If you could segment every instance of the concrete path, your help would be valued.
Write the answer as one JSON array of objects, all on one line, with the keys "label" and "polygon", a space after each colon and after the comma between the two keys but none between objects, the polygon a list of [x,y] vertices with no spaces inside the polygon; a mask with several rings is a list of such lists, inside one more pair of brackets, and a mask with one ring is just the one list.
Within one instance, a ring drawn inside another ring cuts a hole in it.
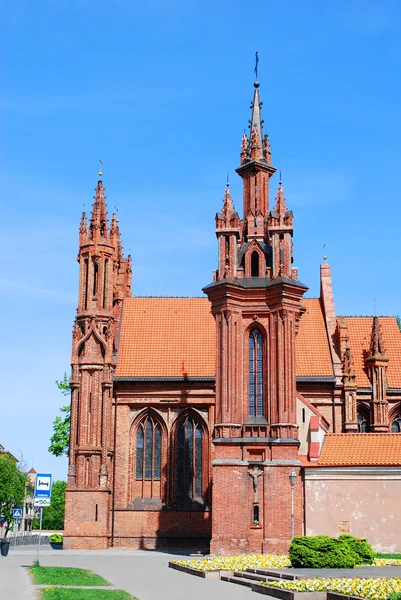
[{"label": "concrete path", "polygon": [[0,556],[0,596],[1,600],[36,600],[36,596],[27,571],[24,565],[30,565],[36,557],[27,558],[20,555],[10,549],[9,555],[5,557]]},{"label": "concrete path", "polygon": [[[102,576],[114,586],[128,592],[140,600],[200,600],[206,598],[210,600],[253,600],[258,597],[248,588],[218,580],[199,578],[168,568],[168,562],[180,556],[160,552],[140,551],[112,549],[103,551],[56,551],[44,546],[40,554],[40,564],[44,566],[62,566],[89,569]],[[28,575],[27,569],[36,559],[36,551],[33,547],[11,548],[8,557],[0,557],[0,600],[37,600],[37,595]],[[331,570],[319,571],[319,577],[401,577],[401,567],[377,567],[373,568],[357,568],[353,570]],[[304,570],[296,570],[311,576],[314,570]]]},{"label": "concrete path", "polygon": [[[42,549],[39,562],[43,566],[63,566],[89,569],[102,576],[117,588],[127,591],[139,600],[201,600],[205,598],[209,600],[251,600],[255,597],[250,589],[218,580],[202,579],[168,568],[168,562],[180,556],[157,552],[119,550],[93,551],[57,551],[50,549]],[[34,589],[30,582],[27,570],[24,566],[30,566],[36,558],[36,550],[26,548],[22,549],[11,549],[8,557],[0,557],[0,600],[36,600]]]}]

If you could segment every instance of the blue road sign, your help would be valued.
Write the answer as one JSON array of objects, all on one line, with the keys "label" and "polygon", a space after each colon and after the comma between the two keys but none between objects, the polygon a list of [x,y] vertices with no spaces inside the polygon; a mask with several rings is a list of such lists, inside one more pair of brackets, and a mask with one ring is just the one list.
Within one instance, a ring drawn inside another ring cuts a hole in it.
[{"label": "blue road sign", "polygon": [[51,496],[52,474],[37,474],[35,484],[35,491],[34,496],[39,497],[50,498]]},{"label": "blue road sign", "polygon": [[13,518],[16,519],[22,519],[22,509],[18,508],[17,509],[13,509]]}]

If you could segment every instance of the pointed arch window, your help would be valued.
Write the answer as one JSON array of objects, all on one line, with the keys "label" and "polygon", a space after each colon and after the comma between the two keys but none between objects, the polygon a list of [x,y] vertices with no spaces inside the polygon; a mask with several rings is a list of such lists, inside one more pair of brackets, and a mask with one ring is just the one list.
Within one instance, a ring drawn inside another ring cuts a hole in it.
[{"label": "pointed arch window", "polygon": [[164,501],[166,477],[166,451],[163,425],[152,411],[146,411],[135,428],[132,441],[131,460],[131,491],[134,509],[142,510],[153,509],[160,510]]},{"label": "pointed arch window", "polygon": [[391,432],[394,433],[400,433],[401,431],[401,412],[393,419],[391,427]]},{"label": "pointed arch window", "polygon": [[357,422],[358,424],[358,432],[362,433],[366,433],[370,431],[370,415],[369,410],[361,407],[358,410]]},{"label": "pointed arch window", "polygon": [[259,256],[258,252],[254,251],[253,251],[251,255],[251,277],[259,277]]},{"label": "pointed arch window", "polygon": [[204,482],[203,479],[203,457],[204,433],[200,424],[188,414],[185,419],[178,425],[176,442],[177,454],[177,481],[176,496],[177,500],[194,501],[202,502]]},{"label": "pointed arch window", "polygon": [[161,428],[159,423],[149,416],[142,421],[137,430],[136,447],[136,480],[160,480],[161,466]]},{"label": "pointed arch window", "polygon": [[263,415],[263,338],[259,329],[255,328],[250,332],[249,341],[249,412],[250,416],[258,416]]}]

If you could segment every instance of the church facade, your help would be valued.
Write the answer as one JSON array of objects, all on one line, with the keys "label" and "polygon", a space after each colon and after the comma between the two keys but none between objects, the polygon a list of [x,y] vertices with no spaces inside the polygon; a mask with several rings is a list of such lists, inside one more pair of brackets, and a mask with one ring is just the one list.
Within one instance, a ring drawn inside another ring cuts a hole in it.
[{"label": "church facade", "polygon": [[[112,546],[138,548],[192,547],[216,553],[285,552],[293,534],[372,531],[372,513],[364,519],[353,517],[359,486],[349,498],[347,480],[365,481],[364,495],[391,492],[387,511],[401,494],[401,344],[401,331],[395,317],[340,317],[335,312],[330,267],[326,262],[320,266],[321,287],[320,298],[304,298],[307,289],[293,266],[293,214],[287,207],[281,180],[275,193],[269,192],[274,177],[269,138],[263,131],[258,82],[254,86],[249,135],[243,135],[238,173],[243,182],[242,219],[235,209],[228,185],[221,210],[216,216],[218,263],[212,282],[204,287],[204,298],[153,298],[131,297],[131,259],[123,256],[117,215],[108,222],[102,178],[98,182],[89,221],[83,213],[79,236],[79,288],[77,313],[73,330],[71,392],[71,429],[64,546],[71,548],[106,548]],[[401,546],[390,530],[375,541],[383,547]],[[343,494],[346,501],[330,504],[330,497],[319,501],[331,480],[332,497]]]}]

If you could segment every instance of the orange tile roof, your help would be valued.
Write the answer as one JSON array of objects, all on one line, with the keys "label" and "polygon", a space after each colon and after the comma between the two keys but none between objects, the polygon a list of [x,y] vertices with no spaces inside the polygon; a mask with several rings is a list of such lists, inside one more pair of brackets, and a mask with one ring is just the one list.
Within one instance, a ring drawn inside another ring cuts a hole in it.
[{"label": "orange tile roof", "polygon": [[[215,322],[210,310],[210,304],[207,298],[137,298],[125,299],[123,311],[118,354],[117,376],[143,377],[215,377],[215,349],[216,337]],[[320,301],[316,299],[305,299],[302,303],[307,310],[303,315],[297,340],[297,376],[329,376],[333,375],[330,353]]]},{"label": "orange tile roof", "polygon": [[[370,387],[371,384],[368,378],[365,368],[365,358],[369,353],[373,321],[373,317],[341,317],[346,323],[348,328],[349,344],[352,356],[354,369],[356,374],[356,382],[359,387]],[[389,359],[387,374],[388,383],[390,388],[401,388],[401,332],[399,328],[395,317],[378,317],[386,352]]]},{"label": "orange tile roof", "polygon": [[333,376],[333,371],[330,351],[323,313],[320,301],[317,297],[310,299],[303,299],[301,303],[306,309],[300,321],[300,327],[296,342],[296,372],[297,376]]},{"label": "orange tile roof", "polygon": [[342,434],[326,434],[322,450],[317,465],[319,466],[401,466],[401,434],[393,433],[346,433]]},{"label": "orange tile roof", "polygon": [[216,332],[215,321],[210,311],[211,304],[207,298],[165,298],[131,298],[124,300],[122,320],[120,335],[116,376],[145,377],[215,377]]}]

